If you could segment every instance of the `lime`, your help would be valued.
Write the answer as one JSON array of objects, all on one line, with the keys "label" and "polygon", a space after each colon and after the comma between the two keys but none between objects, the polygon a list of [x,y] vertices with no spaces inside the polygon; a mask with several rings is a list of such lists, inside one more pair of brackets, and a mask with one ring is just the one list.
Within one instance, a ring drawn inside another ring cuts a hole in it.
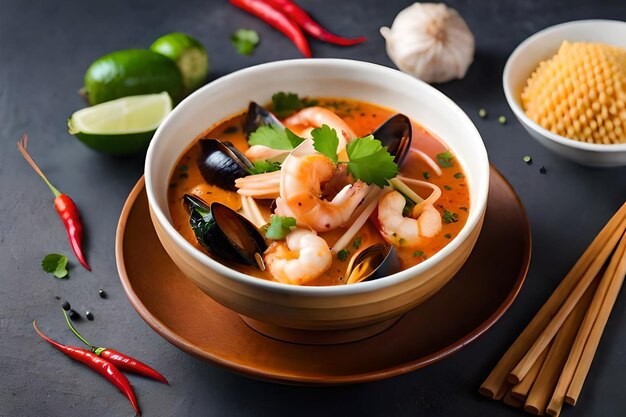
[{"label": "lime", "polygon": [[72,115],[68,121],[69,133],[74,135],[82,142],[96,151],[114,155],[127,155],[140,152],[146,149],[155,131],[164,118],[172,111],[172,101],[167,91],[159,94],[140,95],[121,98],[79,110]]},{"label": "lime", "polygon": [[90,104],[97,104],[122,97],[145,94],[158,93],[165,91],[169,93],[173,100],[178,100],[182,98],[183,88],[182,76],[175,62],[168,58],[154,51],[138,49],[117,51],[101,57],[94,61],[88,69],[85,75],[85,86]]},{"label": "lime", "polygon": [[150,49],[167,57],[175,61],[182,75],[185,88],[187,93],[191,92],[201,86],[204,82],[208,74],[209,66],[207,54],[202,44],[194,38],[184,33],[176,32],[162,36],[151,45]]}]

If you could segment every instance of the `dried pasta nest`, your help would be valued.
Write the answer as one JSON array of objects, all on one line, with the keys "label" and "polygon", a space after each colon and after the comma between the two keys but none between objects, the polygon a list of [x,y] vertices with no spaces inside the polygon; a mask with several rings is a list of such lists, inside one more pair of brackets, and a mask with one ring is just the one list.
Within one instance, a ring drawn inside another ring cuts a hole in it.
[{"label": "dried pasta nest", "polygon": [[592,143],[607,144],[626,143],[626,49],[603,44],[591,43],[575,43],[563,42],[557,54],[549,60],[541,62],[529,79],[521,95],[523,108],[530,118],[551,132],[575,140]]}]

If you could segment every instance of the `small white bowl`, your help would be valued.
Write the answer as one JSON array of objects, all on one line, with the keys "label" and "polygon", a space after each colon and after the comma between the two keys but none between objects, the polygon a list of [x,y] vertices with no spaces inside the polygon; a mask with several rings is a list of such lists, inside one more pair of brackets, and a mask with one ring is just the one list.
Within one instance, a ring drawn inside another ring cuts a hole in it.
[{"label": "small white bowl", "polygon": [[[145,174],[146,188],[153,224],[163,246],[180,269],[204,291],[220,303],[240,314],[249,325],[263,333],[282,339],[301,342],[310,340],[305,331],[316,331],[315,344],[351,340],[379,332],[390,325],[405,312],[428,298],[446,284],[466,261],[479,235],[485,213],[489,184],[489,164],[485,147],[477,130],[465,113],[447,97],[429,85],[396,70],[364,62],[334,59],[305,59],[268,63],[238,71],[204,86],[179,104],[159,127],[151,143],[146,157]],[[200,251],[178,233],[172,224],[167,201],[168,180],[178,158],[195,138],[213,124],[245,109],[250,101],[267,102],[276,91],[292,91],[307,96],[347,97],[379,104],[405,114],[439,136],[451,149],[464,168],[468,182],[471,202],[468,220],[458,235],[437,253],[422,263],[382,279],[350,285],[319,287],[294,286],[255,278],[227,267]],[[304,335],[292,329],[305,330]]]},{"label": "small white bowl", "polygon": [[626,22],[607,20],[580,20],[556,25],[543,30],[528,38],[517,47],[508,59],[503,74],[503,84],[505,95],[509,105],[517,118],[532,137],[536,139],[547,148],[564,157],[584,165],[600,167],[613,167],[626,165],[626,144],[606,145],[581,142],[558,135],[542,127],[527,116],[521,106],[520,96],[528,78],[541,61],[547,60],[556,54],[563,41],[578,42],[592,42],[608,44],[626,48]]}]

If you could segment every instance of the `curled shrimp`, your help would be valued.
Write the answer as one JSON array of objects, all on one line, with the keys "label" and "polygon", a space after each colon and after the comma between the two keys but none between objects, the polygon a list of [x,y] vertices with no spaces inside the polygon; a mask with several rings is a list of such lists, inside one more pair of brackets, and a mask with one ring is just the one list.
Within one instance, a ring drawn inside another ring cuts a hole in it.
[{"label": "curled shrimp", "polygon": [[344,150],[347,142],[357,137],[354,131],[348,126],[346,122],[333,112],[325,108],[316,106],[306,108],[291,116],[285,120],[285,124],[289,126],[302,126],[303,128],[295,133],[305,137],[310,137],[311,128],[315,128],[322,127],[324,124],[335,130],[339,139],[338,149],[338,153]]},{"label": "curled shrimp", "polygon": [[432,204],[427,204],[422,207],[419,216],[415,218],[402,216],[406,201],[405,197],[397,191],[390,191],[381,198],[378,204],[378,220],[380,225],[381,233],[386,241],[397,246],[405,246],[412,247],[418,245],[422,237],[433,237],[442,231],[442,221],[440,213],[436,210]]},{"label": "curled shrimp", "polygon": [[281,171],[280,196],[276,201],[276,213],[280,215],[294,217],[300,225],[307,226],[318,232],[333,230],[347,222],[368,191],[368,186],[360,180],[353,184],[348,184],[330,201],[322,198],[322,186],[336,174],[336,166],[330,159],[323,155],[306,153],[300,157],[295,150],[283,163]]},{"label": "curled shrimp", "polygon": [[317,235],[314,231],[298,228],[288,234],[285,241],[277,241],[272,244],[265,253],[264,258],[265,264],[274,278],[280,282],[297,285],[302,285],[318,277],[330,268],[332,261],[332,254],[325,240]]}]

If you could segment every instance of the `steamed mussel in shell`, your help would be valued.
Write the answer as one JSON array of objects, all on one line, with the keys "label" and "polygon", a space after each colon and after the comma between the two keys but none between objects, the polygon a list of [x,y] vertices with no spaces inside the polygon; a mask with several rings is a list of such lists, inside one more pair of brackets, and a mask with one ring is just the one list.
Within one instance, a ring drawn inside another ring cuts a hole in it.
[{"label": "steamed mussel in shell", "polygon": [[256,266],[261,270],[265,269],[262,255],[267,248],[265,239],[255,226],[244,217],[223,204],[215,202],[209,205],[201,199],[195,196],[186,194],[183,201],[190,215],[189,222],[199,244],[217,257],[225,260],[241,264]]},{"label": "steamed mussel in shell", "polygon": [[235,182],[236,179],[249,175],[249,171],[253,166],[251,162],[230,142],[209,138],[204,138],[199,141],[201,151],[197,162],[202,176],[208,183],[230,191],[236,191]]},{"label": "steamed mussel in shell", "polygon": [[398,113],[392,116],[388,119],[375,130],[371,134],[385,146],[390,154],[394,156],[394,161],[398,166],[402,165],[408,154],[412,141],[412,128],[410,120],[406,115]]},{"label": "steamed mussel in shell", "polygon": [[368,280],[372,280],[384,277],[400,271],[400,266],[399,261],[393,245],[381,243],[377,243],[368,247],[353,255],[346,270],[346,284],[351,284]]},{"label": "steamed mussel in shell", "polygon": [[250,101],[244,126],[244,130],[246,138],[249,138],[250,134],[256,131],[260,126],[269,126],[276,127],[283,131],[284,127],[277,117],[254,101]]}]

